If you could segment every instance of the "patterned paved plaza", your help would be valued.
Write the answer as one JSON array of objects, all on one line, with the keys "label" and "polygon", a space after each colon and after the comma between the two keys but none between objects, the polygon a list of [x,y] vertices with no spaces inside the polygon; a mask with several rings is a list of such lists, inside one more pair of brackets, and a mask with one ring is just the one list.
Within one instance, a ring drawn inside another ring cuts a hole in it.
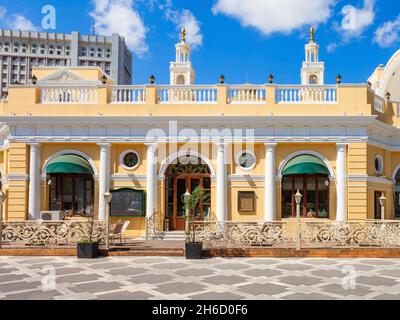
[{"label": "patterned paved plaza", "polygon": [[0,257],[0,299],[115,299],[119,300],[128,299],[171,299],[175,300],[192,299],[225,299],[230,300],[253,299],[400,299],[400,260],[390,259],[266,259],[245,258],[225,259],[220,258],[188,261],[183,258],[149,257],[113,257],[94,260],[81,260],[71,257]]}]

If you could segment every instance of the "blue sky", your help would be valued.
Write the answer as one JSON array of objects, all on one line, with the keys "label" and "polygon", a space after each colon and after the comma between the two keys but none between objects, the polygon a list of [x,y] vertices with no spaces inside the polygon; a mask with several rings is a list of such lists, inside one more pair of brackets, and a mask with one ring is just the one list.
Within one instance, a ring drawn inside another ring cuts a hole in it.
[{"label": "blue sky", "polygon": [[388,60],[400,47],[400,1],[394,0],[223,0],[57,0],[20,0],[16,1],[0,0],[0,28],[31,28],[42,29],[42,6],[51,5],[56,9],[56,32],[78,31],[84,34],[91,33],[91,26],[96,23],[98,33],[110,33],[118,31],[124,34],[130,47],[134,51],[133,78],[135,84],[147,83],[149,74],[155,74],[157,83],[169,83],[169,61],[175,58],[174,45],[178,39],[178,29],[183,25],[188,26],[188,37],[193,47],[192,60],[196,73],[196,83],[201,84],[215,83],[222,72],[229,83],[265,83],[268,73],[274,73],[277,84],[299,83],[301,63],[304,57],[304,48],[310,26],[315,26],[317,30],[316,38],[321,47],[320,58],[326,62],[326,83],[333,83],[336,75],[340,72],[345,82],[365,82],[378,64],[386,64]]}]

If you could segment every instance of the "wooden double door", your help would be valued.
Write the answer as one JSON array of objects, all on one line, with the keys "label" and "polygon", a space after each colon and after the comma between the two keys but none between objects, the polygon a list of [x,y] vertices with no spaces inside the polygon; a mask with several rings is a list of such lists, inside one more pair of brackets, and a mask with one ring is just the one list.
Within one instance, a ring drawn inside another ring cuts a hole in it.
[{"label": "wooden double door", "polygon": [[198,220],[203,220],[206,214],[210,213],[211,205],[211,179],[209,175],[200,175],[188,174],[188,175],[166,176],[166,218],[168,221],[169,230],[185,230],[185,208],[183,198],[184,194],[188,191],[191,193],[198,187],[202,188],[206,196],[204,200],[200,199],[199,207],[194,217]]}]

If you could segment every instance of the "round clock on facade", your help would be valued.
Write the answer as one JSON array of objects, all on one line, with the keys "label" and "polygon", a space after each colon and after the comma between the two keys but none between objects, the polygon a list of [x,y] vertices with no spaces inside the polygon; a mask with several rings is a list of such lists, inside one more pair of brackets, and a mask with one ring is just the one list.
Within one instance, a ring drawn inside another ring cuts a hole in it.
[{"label": "round clock on facade", "polygon": [[137,167],[140,161],[140,159],[138,153],[132,150],[130,150],[123,152],[121,155],[121,165],[125,168],[131,170]]},{"label": "round clock on facade", "polygon": [[237,164],[243,169],[249,170],[253,168],[255,166],[256,162],[256,158],[254,154],[248,151],[245,151],[240,153],[237,160]]}]

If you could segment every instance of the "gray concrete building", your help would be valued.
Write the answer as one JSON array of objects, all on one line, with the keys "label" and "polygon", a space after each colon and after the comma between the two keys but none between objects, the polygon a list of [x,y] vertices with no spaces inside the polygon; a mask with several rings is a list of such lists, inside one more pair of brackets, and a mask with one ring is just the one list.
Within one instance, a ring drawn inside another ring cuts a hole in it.
[{"label": "gray concrete building", "polygon": [[96,66],[102,69],[105,73],[113,78],[115,84],[122,85],[128,85],[132,83],[132,54],[127,47],[124,38],[115,33],[112,37],[99,36],[81,35],[77,32],[67,34],[40,32],[9,30],[0,29],[0,95],[3,96],[9,84],[19,83],[20,84],[28,84],[31,80],[31,69],[35,66]]}]

